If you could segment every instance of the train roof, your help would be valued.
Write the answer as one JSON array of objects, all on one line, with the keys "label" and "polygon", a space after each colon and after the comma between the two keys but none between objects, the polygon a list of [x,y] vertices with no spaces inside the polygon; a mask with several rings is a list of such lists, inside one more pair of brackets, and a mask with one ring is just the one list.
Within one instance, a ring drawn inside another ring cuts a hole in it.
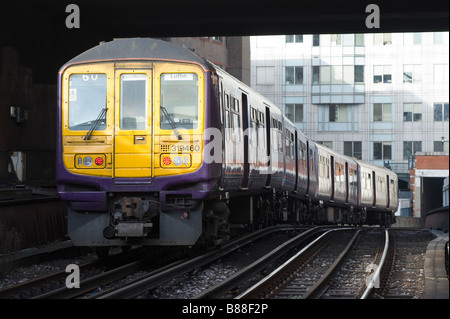
[{"label": "train roof", "polygon": [[115,40],[108,42],[102,42],[97,46],[90,49],[80,54],[66,63],[61,69],[62,70],[71,65],[76,64],[112,60],[165,60],[163,61],[172,60],[194,63],[200,65],[203,69],[208,70],[213,67],[204,59],[192,51],[173,43],[161,40],[149,38],[124,38]]}]

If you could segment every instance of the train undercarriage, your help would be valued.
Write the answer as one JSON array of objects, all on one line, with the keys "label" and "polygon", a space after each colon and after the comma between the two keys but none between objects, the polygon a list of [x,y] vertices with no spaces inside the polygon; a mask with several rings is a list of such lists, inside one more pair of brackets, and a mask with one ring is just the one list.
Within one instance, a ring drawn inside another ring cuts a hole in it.
[{"label": "train undercarriage", "polygon": [[76,245],[85,246],[96,246],[98,255],[103,257],[109,246],[147,245],[152,246],[188,246],[201,245],[208,247],[220,245],[231,237],[232,228],[244,228],[248,230],[255,230],[283,223],[290,224],[316,225],[337,224],[358,226],[363,225],[378,225],[389,228],[394,221],[393,212],[382,212],[367,210],[357,210],[351,207],[337,207],[329,206],[320,201],[313,202],[307,198],[302,200],[289,197],[287,193],[268,192],[264,194],[245,195],[229,198],[225,192],[221,199],[212,199],[204,201],[194,200],[188,195],[166,196],[162,203],[158,194],[111,194],[108,201],[108,212],[80,212],[69,208],[69,234]]}]

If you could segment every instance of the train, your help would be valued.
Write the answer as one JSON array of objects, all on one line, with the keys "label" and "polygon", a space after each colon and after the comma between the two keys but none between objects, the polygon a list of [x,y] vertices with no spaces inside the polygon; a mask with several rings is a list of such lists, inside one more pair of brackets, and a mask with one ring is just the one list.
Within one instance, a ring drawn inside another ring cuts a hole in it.
[{"label": "train", "polygon": [[394,213],[398,207],[398,177],[391,170],[340,154],[310,139],[289,120],[275,104],[219,67],[187,49],[166,41],[148,38],[126,38],[101,43],[65,63],[58,72],[56,171],[57,192],[60,198],[68,203],[68,234],[75,245],[99,247],[142,245],[170,246],[219,245],[227,240],[235,227],[257,229],[281,223],[304,224],[322,224],[377,225],[388,227],[396,221]]}]

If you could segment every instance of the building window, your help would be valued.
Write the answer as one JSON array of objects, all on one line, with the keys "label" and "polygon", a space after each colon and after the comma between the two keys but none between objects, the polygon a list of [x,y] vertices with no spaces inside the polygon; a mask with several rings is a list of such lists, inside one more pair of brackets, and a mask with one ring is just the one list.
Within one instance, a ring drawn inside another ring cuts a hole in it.
[{"label": "building window", "polygon": [[392,143],[390,142],[374,142],[373,145],[374,154],[373,157],[374,160],[391,160],[392,158]]},{"label": "building window", "polygon": [[374,45],[391,45],[392,43],[392,34],[390,33],[377,33],[379,34],[374,34]]},{"label": "building window", "polygon": [[374,103],[373,108],[373,121],[376,122],[392,122],[392,104],[390,103]]},{"label": "building window", "polygon": [[419,121],[417,122],[422,121],[422,103],[404,103],[403,106],[403,118],[404,122],[410,122],[415,121],[413,122]]},{"label": "building window", "polygon": [[421,68],[423,68],[419,65],[404,65],[403,76],[403,82],[406,83],[413,83],[421,82]]},{"label": "building window", "polygon": [[329,105],[329,121],[332,122],[348,122],[348,105],[338,104],[331,104],[333,105]]},{"label": "building window", "polygon": [[364,34],[355,34],[355,46],[363,46],[365,45],[364,38]]},{"label": "building window", "polygon": [[344,155],[356,158],[357,159],[362,159],[362,142],[360,141],[344,141]]},{"label": "building window", "polygon": [[422,43],[422,33],[405,33],[404,36],[404,44],[407,45],[418,45]]},{"label": "building window", "polygon": [[303,118],[304,114],[303,104],[286,104],[285,109],[285,114],[287,118],[293,122],[303,122]]},{"label": "building window", "polygon": [[271,85],[275,84],[275,69],[276,68],[272,67],[260,66],[262,67],[256,67],[256,84],[259,85]]},{"label": "building window", "polygon": [[320,78],[319,74],[320,72],[320,67],[318,66],[313,66],[312,68],[313,74],[312,83],[315,84],[319,84]]},{"label": "building window", "polygon": [[313,46],[320,46],[320,34],[313,34]]},{"label": "building window", "polygon": [[331,83],[334,84],[342,84],[343,82],[343,66],[337,65],[335,66],[331,66]]},{"label": "building window", "polygon": [[332,141],[317,141],[317,143],[321,144],[331,149],[332,149],[332,145],[333,145]]},{"label": "building window", "polygon": [[422,42],[422,33],[414,33],[413,38],[413,44],[416,45],[421,44]]},{"label": "building window", "polygon": [[320,69],[320,84],[330,84],[331,82],[331,66],[321,66]]},{"label": "building window", "polygon": [[444,141],[440,140],[442,141],[434,141],[434,152],[449,152],[449,141]]},{"label": "building window", "polygon": [[417,152],[421,152],[422,150],[422,142],[420,141],[404,141],[403,144],[403,159],[408,159]]},{"label": "building window", "polygon": [[285,84],[288,85],[298,85],[303,84],[303,66],[297,66],[293,67],[286,67],[285,70]]},{"label": "building window", "polygon": [[356,84],[360,84],[364,83],[364,65],[355,65],[354,68],[354,83]]},{"label": "building window", "polygon": [[286,35],[286,43],[303,43],[303,35]]},{"label": "building window", "polygon": [[448,46],[448,39],[449,41],[448,35],[448,31],[447,33],[443,32],[434,32],[434,44],[447,44]]},{"label": "building window", "polygon": [[434,74],[434,83],[438,84],[441,83],[449,83],[449,65],[447,64],[438,64],[434,65],[433,76]]},{"label": "building window", "polygon": [[313,75],[312,82],[314,84],[360,84],[364,83],[364,65],[345,65],[343,66],[339,65],[327,66],[312,66]]},{"label": "building window", "polygon": [[444,33],[442,32],[434,32],[434,44],[443,44],[444,42]]},{"label": "building window", "polygon": [[434,103],[434,121],[449,121],[449,103]]},{"label": "building window", "polygon": [[392,83],[391,65],[386,65],[384,66],[374,66],[374,83]]},{"label": "building window", "polygon": [[331,44],[335,46],[339,46],[343,44],[342,43],[341,34],[332,34],[331,37]]}]

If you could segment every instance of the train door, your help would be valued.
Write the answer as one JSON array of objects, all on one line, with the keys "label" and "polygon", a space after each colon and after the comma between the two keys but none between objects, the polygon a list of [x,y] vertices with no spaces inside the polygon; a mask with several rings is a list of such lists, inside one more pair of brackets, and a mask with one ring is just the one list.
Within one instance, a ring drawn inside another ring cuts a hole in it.
[{"label": "train door", "polygon": [[390,182],[389,175],[386,175],[386,181],[387,189],[386,187],[387,201],[386,208],[389,208],[390,206]]},{"label": "train door", "polygon": [[265,186],[269,186],[270,184],[271,176],[270,172],[272,163],[271,158],[271,151],[272,147],[271,140],[271,129],[273,122],[272,124],[271,118],[270,109],[267,105],[265,108],[266,126],[266,149],[267,163],[266,161],[267,169],[267,175],[266,173],[267,178],[266,181]]},{"label": "train door", "polygon": [[312,153],[310,149],[309,140],[307,140],[306,143],[306,152],[307,170],[307,179],[306,190],[306,194],[310,195],[310,190],[312,174],[311,173],[312,160],[310,158],[312,157]]},{"label": "train door", "polygon": [[349,197],[349,171],[348,162],[345,162],[345,203],[348,203]]},{"label": "train door", "polygon": [[248,134],[245,134],[246,132],[248,133],[249,119],[247,94],[243,93],[242,94],[242,130],[244,133],[243,139],[244,153],[244,159],[243,176],[241,188],[247,188],[248,183],[249,171],[249,139]]},{"label": "train door", "polygon": [[295,141],[294,143],[295,147],[294,151],[295,155],[294,154],[295,158],[295,182],[294,191],[297,191],[298,189],[299,170],[299,164],[300,166],[299,159],[299,142],[298,133],[296,129],[295,131],[294,137]]},{"label": "train door", "polygon": [[115,183],[124,183],[136,182],[135,178],[145,178],[139,179],[139,183],[151,181],[152,169],[152,69],[115,69],[115,109],[114,113],[115,117],[114,124],[114,158],[113,162]]},{"label": "train door", "polygon": [[372,198],[373,202],[372,203],[372,207],[376,207],[376,197],[377,193],[376,184],[376,176],[375,171],[372,171]]},{"label": "train door", "polygon": [[334,156],[330,156],[330,158],[331,164],[330,162],[331,173],[330,180],[331,184],[331,188],[330,201],[334,201],[335,185],[335,161]]},{"label": "train door", "polygon": [[222,164],[221,168],[220,181],[219,183],[220,187],[224,187],[224,182],[226,167],[226,138],[225,138],[227,126],[229,122],[229,114],[225,109],[224,94],[222,78],[219,78],[219,103],[220,121],[222,145]]}]

